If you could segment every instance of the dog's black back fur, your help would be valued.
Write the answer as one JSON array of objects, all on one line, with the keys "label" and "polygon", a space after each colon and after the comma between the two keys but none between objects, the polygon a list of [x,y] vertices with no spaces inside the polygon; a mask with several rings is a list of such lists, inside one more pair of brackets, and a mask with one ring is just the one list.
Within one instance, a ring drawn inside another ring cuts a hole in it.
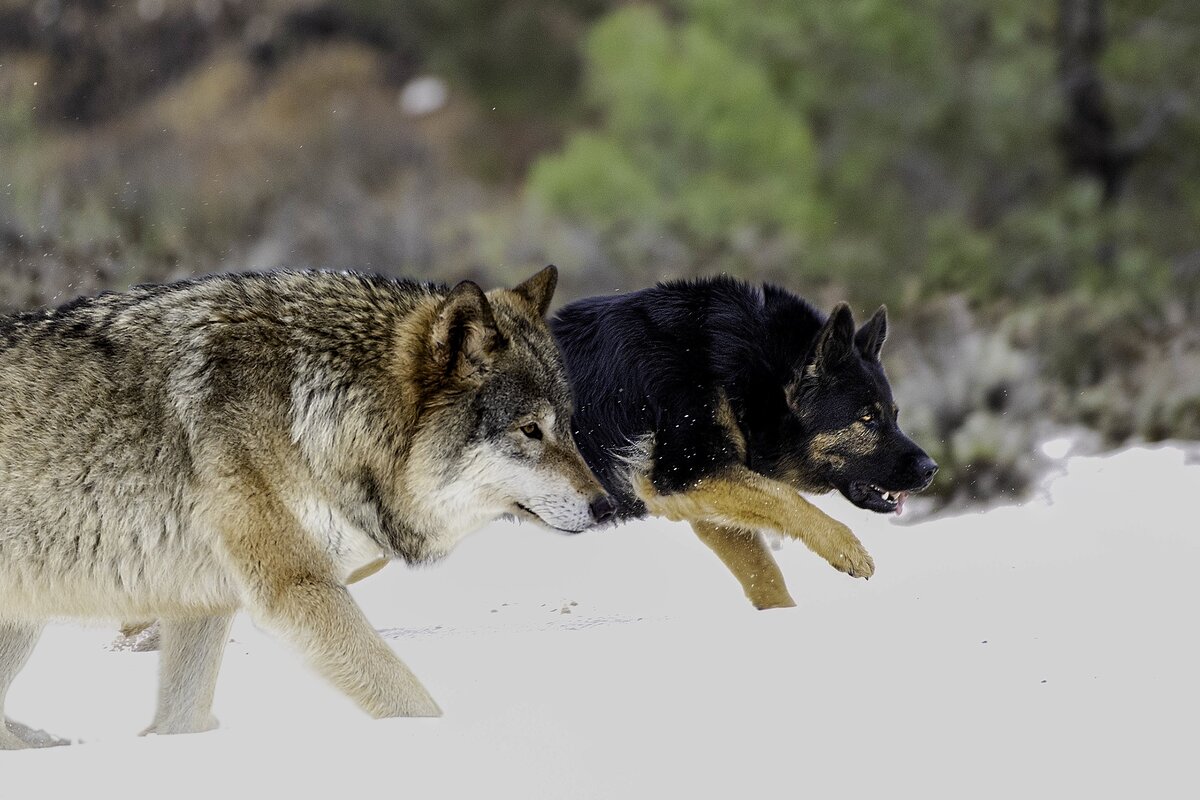
[{"label": "dog's black back fur", "polygon": [[[581,299],[562,308],[550,324],[562,352],[577,404],[573,420],[577,443],[586,461],[618,503],[619,518],[643,516],[647,510],[626,482],[627,460],[633,444],[652,434],[653,456],[648,476],[659,493],[683,492],[700,479],[736,462],[767,476],[789,479],[800,488],[820,491],[843,486],[818,474],[809,446],[816,433],[847,429],[864,401],[883,409],[881,444],[908,459],[929,458],[896,428],[891,394],[877,357],[863,359],[855,348],[850,380],[823,376],[820,391],[838,393],[835,419],[814,419],[795,412],[797,391],[804,365],[812,364],[819,337],[829,319],[802,298],[773,285],[756,286],[725,277],[669,282],[629,294]],[[734,419],[720,412],[723,392]],[[888,463],[888,474],[904,471]]]},{"label": "dog's black back fur", "polygon": [[552,322],[552,330],[562,350],[577,403],[574,421],[581,452],[609,492],[618,499],[621,517],[644,515],[644,508],[618,474],[630,443],[647,434],[656,434],[657,456],[651,478],[661,491],[676,491],[738,458],[725,428],[715,417],[718,388],[725,391],[748,437],[748,467],[767,473],[772,462],[778,460],[781,438],[774,429],[787,417],[783,387],[790,379],[795,360],[806,355],[826,318],[801,298],[772,286],[760,288],[722,277],[704,280],[670,282],[629,294],[585,299],[564,307]]}]

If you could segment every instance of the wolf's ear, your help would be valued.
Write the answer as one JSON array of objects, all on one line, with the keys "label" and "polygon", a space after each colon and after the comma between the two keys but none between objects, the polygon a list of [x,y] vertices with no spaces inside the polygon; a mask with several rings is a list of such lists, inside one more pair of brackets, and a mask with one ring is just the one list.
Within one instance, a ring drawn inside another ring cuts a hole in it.
[{"label": "wolf's ear", "polygon": [[556,287],[558,276],[558,269],[553,265],[549,265],[511,290],[523,299],[536,310],[538,316],[544,317],[550,305]]},{"label": "wolf's ear", "polygon": [[852,353],[854,334],[854,323],[851,310],[846,303],[838,303],[819,333],[810,367],[818,374],[827,371]]},{"label": "wolf's ear", "polygon": [[463,378],[469,378],[485,371],[504,342],[496,324],[492,309],[482,289],[472,281],[462,281],[453,288],[438,308],[431,330],[432,352],[436,365],[443,375],[454,373]]},{"label": "wolf's ear", "polygon": [[886,306],[881,306],[870,319],[855,335],[855,343],[864,358],[871,361],[878,361],[881,349],[887,337],[887,313]]}]

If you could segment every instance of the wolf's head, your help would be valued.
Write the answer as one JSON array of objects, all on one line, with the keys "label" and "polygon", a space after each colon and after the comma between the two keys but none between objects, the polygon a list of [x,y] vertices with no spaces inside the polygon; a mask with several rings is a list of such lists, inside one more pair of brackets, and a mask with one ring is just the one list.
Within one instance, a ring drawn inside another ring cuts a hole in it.
[{"label": "wolf's head", "polygon": [[466,280],[452,289],[438,307],[431,329],[431,364],[437,383],[435,410],[446,445],[441,455],[449,457],[449,471],[436,494],[466,512],[490,519],[506,513],[533,520],[560,531],[575,533],[612,517],[615,508],[577,450],[571,434],[572,397],[561,357],[544,319],[557,282],[557,270],[551,265],[512,289],[496,289],[485,294],[477,285]]},{"label": "wolf's head", "polygon": [[809,480],[837,489],[854,504],[876,512],[900,512],[908,493],[927,488],[937,469],[936,463],[899,429],[898,412],[879,355],[887,333],[886,308],[882,308],[857,332],[849,306],[840,303],[820,330],[809,353],[796,368],[786,391],[788,403],[802,433],[798,455]]}]

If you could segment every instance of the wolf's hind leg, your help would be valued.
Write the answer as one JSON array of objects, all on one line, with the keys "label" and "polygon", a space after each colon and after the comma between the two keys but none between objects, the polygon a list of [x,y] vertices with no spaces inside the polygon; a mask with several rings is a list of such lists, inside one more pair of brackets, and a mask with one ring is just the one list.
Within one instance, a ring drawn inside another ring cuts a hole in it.
[{"label": "wolf's hind leg", "polygon": [[9,719],[3,714],[4,702],[10,685],[27,661],[35,646],[43,627],[41,623],[30,623],[0,620],[0,750],[53,746],[69,743],[63,740]]},{"label": "wolf's hind leg", "polygon": [[795,603],[788,591],[783,575],[767,547],[762,534],[757,531],[737,528],[697,520],[690,523],[695,533],[720,559],[740,583],[747,597],[757,609],[794,607]]},{"label": "wolf's hind leg", "polygon": [[210,712],[218,674],[232,619],[232,614],[191,619],[164,619],[159,622],[160,640],[160,659],[157,709],[153,723],[142,734],[175,734],[203,732],[217,727],[217,722]]}]

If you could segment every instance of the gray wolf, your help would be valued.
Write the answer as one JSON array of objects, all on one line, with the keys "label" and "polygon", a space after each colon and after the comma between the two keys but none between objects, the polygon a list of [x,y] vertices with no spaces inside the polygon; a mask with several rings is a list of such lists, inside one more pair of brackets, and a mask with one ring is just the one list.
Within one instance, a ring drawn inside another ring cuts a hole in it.
[{"label": "gray wolf", "polygon": [[573,534],[611,515],[611,504],[571,441],[571,396],[560,357],[544,320],[558,274],[551,266],[514,288],[487,292],[467,281],[452,288],[357,274],[305,272],[219,276],[80,299],[60,307],[0,319],[0,721],[0,749],[43,744],[37,732],[2,716],[3,699],[49,618],[162,621],[158,708],[149,733],[186,733],[212,728],[211,703],[231,617],[240,607],[297,648],[323,676],[375,717],[440,715],[440,710],[421,684],[368,623],[344,586],[394,558],[416,565],[440,559],[467,533],[500,516],[513,515]]},{"label": "gray wolf", "polygon": [[881,308],[857,331],[850,308],[842,303],[827,317],[801,298],[773,285],[756,286],[723,277],[667,283],[627,294],[583,299],[564,306],[551,321],[578,402],[573,422],[580,451],[617,503],[618,520],[654,514],[688,522],[738,579],[750,601],[760,609],[795,605],[761,532],[765,530],[800,540],[838,570],[867,579],[875,569],[870,555],[851,531],[800,496],[837,489],[853,504],[878,512],[900,512],[909,493],[928,487],[938,466],[898,426],[898,412],[879,355],[887,333],[886,309]]}]

